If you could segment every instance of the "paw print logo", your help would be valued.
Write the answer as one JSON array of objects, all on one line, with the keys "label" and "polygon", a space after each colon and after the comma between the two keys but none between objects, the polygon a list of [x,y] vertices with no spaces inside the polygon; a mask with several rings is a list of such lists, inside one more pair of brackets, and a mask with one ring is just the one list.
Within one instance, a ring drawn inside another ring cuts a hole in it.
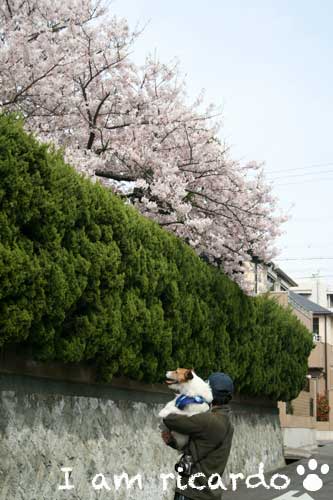
[{"label": "paw print logo", "polygon": [[[318,464],[315,459],[310,459],[308,463],[308,469],[314,473],[308,473],[303,481],[303,486],[305,490],[313,492],[319,491],[323,487],[323,482],[322,480],[315,471],[317,470]],[[329,464],[323,464],[320,469],[320,473],[325,476],[329,471]],[[305,475],[305,469],[303,465],[297,465],[297,473],[301,476]]]}]

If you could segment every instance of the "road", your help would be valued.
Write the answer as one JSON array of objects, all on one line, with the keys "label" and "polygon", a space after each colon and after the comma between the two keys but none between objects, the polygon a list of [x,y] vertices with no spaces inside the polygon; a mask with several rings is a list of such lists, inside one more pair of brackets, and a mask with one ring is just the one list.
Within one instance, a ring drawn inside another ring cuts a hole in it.
[{"label": "road", "polygon": [[[310,459],[302,459],[276,471],[265,474],[265,480],[268,487],[274,474],[286,475],[290,480],[290,484],[286,489],[278,490],[271,487],[267,489],[262,485],[259,477],[252,479],[250,483],[260,485],[254,489],[247,488],[243,480],[236,491],[228,491],[223,494],[223,500],[326,500],[333,499],[333,444],[328,444],[322,447],[319,447]],[[287,480],[276,479],[276,485],[286,484]],[[231,485],[227,488],[232,489]]]}]

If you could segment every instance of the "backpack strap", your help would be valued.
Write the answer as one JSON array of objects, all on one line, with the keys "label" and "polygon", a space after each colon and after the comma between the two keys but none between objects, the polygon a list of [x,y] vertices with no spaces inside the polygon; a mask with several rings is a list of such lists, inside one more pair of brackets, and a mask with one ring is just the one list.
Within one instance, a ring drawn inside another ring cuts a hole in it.
[{"label": "backpack strap", "polygon": [[[193,462],[193,465],[200,464],[201,461],[205,459],[208,455],[216,450],[222,445],[223,441],[222,441],[218,443],[214,448],[210,450],[202,456]],[[197,453],[197,450],[196,445],[194,440],[193,442],[194,446]]]}]

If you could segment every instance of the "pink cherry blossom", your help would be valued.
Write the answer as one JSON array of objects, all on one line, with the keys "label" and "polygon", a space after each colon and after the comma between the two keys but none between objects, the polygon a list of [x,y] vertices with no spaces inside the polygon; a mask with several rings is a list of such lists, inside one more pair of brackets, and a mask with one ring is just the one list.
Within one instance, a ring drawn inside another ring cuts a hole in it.
[{"label": "pink cherry blossom", "polygon": [[243,265],[254,255],[266,262],[274,257],[274,243],[285,218],[277,214],[277,202],[264,178],[263,166],[252,162],[244,166],[232,160],[227,146],[219,139],[220,115],[213,105],[205,107],[203,93],[191,104],[186,93],[186,86],[176,62],[165,65],[150,55],[141,67],[133,63],[130,56],[139,33],[131,32],[126,20],[114,18],[102,2],[89,0],[7,0],[0,6],[0,103],[3,110],[20,112],[25,120],[26,127],[44,141],[53,143],[64,148],[66,158],[79,172],[101,182],[131,202],[143,214],[182,238],[213,262],[220,263],[228,274],[243,286]]}]

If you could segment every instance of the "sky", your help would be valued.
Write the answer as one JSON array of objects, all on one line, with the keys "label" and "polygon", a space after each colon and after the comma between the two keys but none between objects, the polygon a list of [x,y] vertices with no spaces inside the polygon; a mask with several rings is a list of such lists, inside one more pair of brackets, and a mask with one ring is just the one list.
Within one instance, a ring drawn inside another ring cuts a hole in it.
[{"label": "sky", "polygon": [[133,29],[138,25],[145,28],[136,43],[133,57],[136,62],[143,62],[147,53],[156,53],[161,62],[169,62],[177,58],[186,80],[189,98],[194,99],[204,88],[207,104],[212,102],[221,108],[223,125],[220,135],[231,147],[231,156],[241,162],[254,161],[265,162],[266,177],[273,185],[273,193],[278,197],[280,209],[291,217],[283,227],[284,233],[276,243],[280,253],[274,261],[296,281],[318,272],[333,288],[333,230],[331,222],[331,200],[333,196],[333,148],[332,131],[333,109],[333,3],[329,0],[205,0],[112,0],[111,9],[117,16],[126,18]]}]

